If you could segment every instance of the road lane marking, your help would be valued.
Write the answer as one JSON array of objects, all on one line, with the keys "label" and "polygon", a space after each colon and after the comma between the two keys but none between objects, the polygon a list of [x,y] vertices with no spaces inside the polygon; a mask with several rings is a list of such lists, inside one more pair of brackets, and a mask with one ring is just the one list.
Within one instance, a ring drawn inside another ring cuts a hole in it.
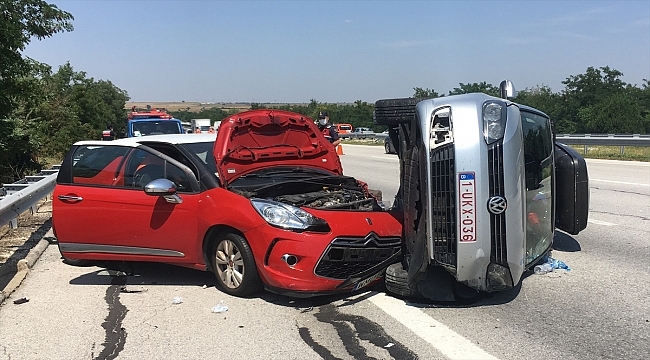
[{"label": "road lane marking", "polygon": [[615,160],[595,159],[585,159],[587,163],[594,162],[592,163],[608,164],[626,166],[636,166],[645,167],[650,166],[650,163],[646,162],[636,161],[627,161]]},{"label": "road lane marking", "polygon": [[399,158],[395,156],[371,156],[371,158],[374,158],[388,160],[399,160]]},{"label": "road lane marking", "polygon": [[608,226],[616,226],[617,224],[607,222],[598,220],[591,219],[587,219],[588,223],[591,223],[599,225]]},{"label": "road lane marking", "polygon": [[378,293],[368,299],[374,304],[412,331],[421,338],[426,341],[448,358],[452,360],[469,359],[489,359],[496,360],[498,359],[476,346],[469,340],[456,333],[443,324],[435,320],[417,307],[406,305],[404,301],[388,296],[383,293]]},{"label": "road lane marking", "polygon": [[589,181],[603,182],[610,183],[623,184],[628,185],[641,186],[645,186],[650,187],[650,184],[637,183],[627,182],[616,181],[608,180],[593,179],[589,179]]}]

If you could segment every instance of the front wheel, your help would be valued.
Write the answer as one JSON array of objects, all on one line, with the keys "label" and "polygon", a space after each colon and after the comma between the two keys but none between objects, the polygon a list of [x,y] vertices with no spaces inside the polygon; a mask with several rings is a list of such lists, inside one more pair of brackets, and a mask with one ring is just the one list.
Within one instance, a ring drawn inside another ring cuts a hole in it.
[{"label": "front wheel", "polygon": [[220,234],[213,247],[212,258],[214,271],[217,279],[217,285],[220,290],[234,296],[245,297],[253,294],[261,289],[261,282],[250,247],[242,236],[232,233]]}]

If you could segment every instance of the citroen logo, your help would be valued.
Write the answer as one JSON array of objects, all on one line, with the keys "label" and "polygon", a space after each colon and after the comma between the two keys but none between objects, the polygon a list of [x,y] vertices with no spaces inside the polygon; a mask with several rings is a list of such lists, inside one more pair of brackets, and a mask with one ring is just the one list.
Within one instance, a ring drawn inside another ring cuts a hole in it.
[{"label": "citroen logo", "polygon": [[501,196],[492,196],[488,201],[488,208],[489,212],[495,215],[498,215],[502,213],[506,210],[507,206],[507,202],[505,198]]}]

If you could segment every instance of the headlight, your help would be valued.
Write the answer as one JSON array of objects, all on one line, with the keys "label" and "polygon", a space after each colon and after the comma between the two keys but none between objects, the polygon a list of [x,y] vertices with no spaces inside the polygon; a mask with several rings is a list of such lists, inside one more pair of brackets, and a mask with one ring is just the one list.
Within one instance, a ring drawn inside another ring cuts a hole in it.
[{"label": "headlight", "polygon": [[251,203],[256,210],[262,217],[266,221],[270,224],[284,229],[301,230],[330,231],[325,219],[318,218],[299,208],[278,202],[262,199],[251,199]]},{"label": "headlight", "polygon": [[506,124],[506,107],[504,102],[491,101],[485,103],[483,107],[484,135],[487,144],[490,144],[503,138]]}]

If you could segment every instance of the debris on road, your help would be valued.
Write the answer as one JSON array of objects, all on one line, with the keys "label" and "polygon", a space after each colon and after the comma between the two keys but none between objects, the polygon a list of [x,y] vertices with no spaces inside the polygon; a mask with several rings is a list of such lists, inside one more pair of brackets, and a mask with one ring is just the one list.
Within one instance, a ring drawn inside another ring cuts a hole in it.
[{"label": "debris on road", "polygon": [[393,344],[395,343],[390,342],[392,343],[388,343],[388,344],[383,347],[385,348],[389,348],[395,345]]},{"label": "debris on road", "polygon": [[212,309],[212,313],[223,313],[227,311],[228,309],[228,308],[224,303],[222,299],[218,305],[213,307]]},{"label": "debris on road", "polygon": [[123,286],[120,288],[120,292],[123,293],[140,293],[148,291],[148,289],[143,287],[131,287]]},{"label": "debris on road", "polygon": [[25,297],[21,298],[18,299],[13,301],[15,302],[13,302],[13,303],[18,305],[29,302],[29,299]]},{"label": "debris on road", "polygon": [[172,304],[175,305],[181,304],[183,302],[182,297],[174,297],[172,300]]},{"label": "debris on road", "polygon": [[562,261],[553,258],[547,255],[543,260],[543,262],[539,264],[534,267],[534,274],[539,275],[548,274],[546,273],[552,272],[556,269],[563,269],[567,271],[571,270],[569,266]]}]

